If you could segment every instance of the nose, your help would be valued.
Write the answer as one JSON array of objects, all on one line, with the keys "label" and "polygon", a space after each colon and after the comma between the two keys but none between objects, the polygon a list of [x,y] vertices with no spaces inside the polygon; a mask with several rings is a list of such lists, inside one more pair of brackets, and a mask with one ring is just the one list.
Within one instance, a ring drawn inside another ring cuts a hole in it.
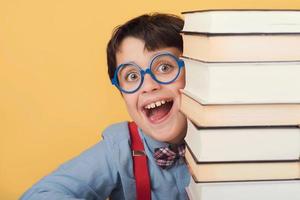
[{"label": "nose", "polygon": [[144,76],[144,81],[142,86],[141,89],[143,93],[154,91],[160,89],[161,85],[152,78],[150,74],[146,73]]}]

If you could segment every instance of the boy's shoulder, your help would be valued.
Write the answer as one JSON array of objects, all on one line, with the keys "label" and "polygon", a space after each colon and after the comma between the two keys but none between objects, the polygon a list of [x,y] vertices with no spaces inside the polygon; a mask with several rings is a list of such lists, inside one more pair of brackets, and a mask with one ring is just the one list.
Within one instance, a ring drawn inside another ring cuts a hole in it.
[{"label": "boy's shoulder", "polygon": [[129,130],[128,127],[128,123],[127,121],[123,121],[123,122],[116,123],[109,126],[103,131],[102,136],[104,140],[109,140],[109,141],[114,143],[118,143],[125,140],[127,141],[130,140]]}]

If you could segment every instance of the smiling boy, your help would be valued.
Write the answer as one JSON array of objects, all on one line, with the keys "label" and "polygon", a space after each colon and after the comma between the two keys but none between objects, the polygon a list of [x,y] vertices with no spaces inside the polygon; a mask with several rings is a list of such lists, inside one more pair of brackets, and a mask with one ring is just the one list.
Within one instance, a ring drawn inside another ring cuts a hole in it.
[{"label": "smiling boy", "polygon": [[[124,122],[112,125],[105,130],[103,134],[104,139],[97,144],[70,161],[62,165],[55,171],[41,180],[23,195],[20,199],[52,199],[105,199],[109,197],[113,199],[126,199],[130,200],[137,199],[151,199],[155,200],[162,199],[187,199],[185,188],[188,184],[190,177],[184,161],[184,139],[186,132],[186,117],[179,111],[180,103],[180,95],[179,90],[185,87],[185,73],[183,61],[178,58],[182,53],[182,39],[179,33],[183,26],[183,21],[176,16],[163,14],[153,14],[140,16],[129,21],[115,30],[107,47],[108,72],[113,84],[119,89],[127,107],[129,113],[134,122],[130,123]],[[138,150],[133,146],[137,143],[141,145]]]},{"label": "smiling boy", "polygon": [[[185,135],[183,133],[186,125],[185,118],[182,113],[179,112],[180,96],[178,91],[184,87],[185,82],[183,69],[177,80],[169,84],[161,84],[157,82],[149,75],[145,75],[143,83],[140,89],[133,93],[128,94],[123,92],[122,95],[127,107],[127,109],[131,117],[146,134],[156,140],[161,141],[166,141],[172,143],[177,143],[181,141]],[[144,69],[149,66],[149,62],[153,56],[158,54],[161,52],[167,52],[171,53],[177,57],[181,54],[180,50],[175,47],[162,47],[156,50],[150,51],[145,48],[145,42],[138,38],[127,36],[121,43],[119,49],[116,55],[116,59],[118,64],[131,62],[132,61],[140,66]],[[147,108],[148,105],[151,108]]]}]

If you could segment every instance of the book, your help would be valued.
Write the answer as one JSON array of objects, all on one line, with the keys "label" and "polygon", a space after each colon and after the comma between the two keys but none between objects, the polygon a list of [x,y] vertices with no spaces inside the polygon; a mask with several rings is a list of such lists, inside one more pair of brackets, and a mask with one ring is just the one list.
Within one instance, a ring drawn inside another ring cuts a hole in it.
[{"label": "book", "polygon": [[205,163],[196,162],[196,158],[189,147],[186,151],[185,158],[191,174],[197,183],[200,182],[214,182],[249,181],[254,181],[261,180],[259,181],[274,180],[291,180],[300,179],[300,160],[296,161],[287,162],[283,161],[273,162],[241,162]]},{"label": "book", "polygon": [[203,163],[221,162],[262,161],[300,161],[300,128],[296,126],[288,127],[242,127],[238,128],[234,127],[228,128],[198,128],[188,119],[187,132],[185,139],[188,146],[192,151],[193,155],[195,156],[196,162]]},{"label": "book", "polygon": [[181,58],[185,61],[186,75],[186,85],[184,89],[192,94],[196,94],[203,104],[240,104],[283,103],[300,103],[300,62],[284,62],[250,63],[206,63],[191,59],[185,58]]},{"label": "book", "polygon": [[300,34],[294,34],[286,35],[282,34],[270,35],[261,34],[249,35],[216,35],[194,34],[182,33],[184,52],[183,56],[203,61],[204,62],[259,62],[282,61],[300,61]]},{"label": "book", "polygon": [[239,182],[213,183],[196,183],[192,178],[187,188],[191,195],[190,196],[195,198],[189,200],[300,200],[300,180],[288,181],[261,181]]},{"label": "book", "polygon": [[180,110],[199,127],[227,127],[256,126],[295,126],[300,124],[300,104],[210,104],[206,105],[202,104],[200,99],[196,95],[192,94],[185,90],[180,90],[181,94],[181,101]]},{"label": "book", "polygon": [[234,33],[238,34],[259,33],[300,33],[300,14],[299,10],[261,10],[257,9],[241,10],[208,10],[192,11],[182,12],[185,21],[183,29],[184,32],[189,32],[212,33],[219,34]]},{"label": "book", "polygon": [[196,198],[194,194],[193,195],[192,190],[191,192],[189,187],[186,187],[185,190],[187,194],[187,198],[188,196],[187,200],[196,200]]}]

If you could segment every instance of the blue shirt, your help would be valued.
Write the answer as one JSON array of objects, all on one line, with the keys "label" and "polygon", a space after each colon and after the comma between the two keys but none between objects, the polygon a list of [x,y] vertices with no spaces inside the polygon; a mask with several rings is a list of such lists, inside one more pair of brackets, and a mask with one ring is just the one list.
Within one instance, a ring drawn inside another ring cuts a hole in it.
[{"label": "blue shirt", "polygon": [[[114,200],[132,200],[136,199],[136,194],[135,179],[133,173],[133,168],[131,151],[130,146],[130,137],[127,122],[122,122],[111,126],[106,129],[103,134],[103,140],[73,159],[63,164],[56,170],[42,179],[21,196],[21,200],[73,200],[77,199],[94,200],[103,200],[109,197]],[[167,146],[167,143],[159,142],[146,135],[139,128],[139,133],[143,141],[148,160],[148,164],[151,182],[151,194],[152,200],[182,200],[187,199],[185,188],[189,184],[190,176],[186,164],[182,158],[178,160],[170,169],[162,169],[157,166],[153,157],[154,149],[158,147]]]}]

